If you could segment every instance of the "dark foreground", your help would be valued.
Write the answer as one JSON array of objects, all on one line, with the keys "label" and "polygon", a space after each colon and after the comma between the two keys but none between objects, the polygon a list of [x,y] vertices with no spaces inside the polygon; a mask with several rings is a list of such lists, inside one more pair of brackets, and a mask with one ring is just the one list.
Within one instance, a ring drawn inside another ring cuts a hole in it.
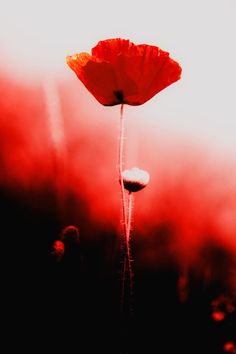
[{"label": "dark foreground", "polygon": [[[86,237],[77,248],[71,249],[59,262],[51,253],[53,243],[57,238],[62,225],[53,207],[47,206],[46,211],[35,207],[6,191],[1,193],[2,239],[2,248],[4,283],[2,289],[4,296],[2,303],[4,315],[3,325],[7,346],[6,354],[12,352],[13,348],[17,348],[17,352],[28,353],[94,353],[124,354],[139,353],[149,354],[154,353],[166,354],[173,353],[192,353],[223,354],[225,342],[236,340],[236,318],[235,311],[229,312],[223,321],[214,321],[211,316],[212,310],[211,301],[225,291],[224,287],[216,281],[206,285],[201,277],[197,276],[194,271],[190,271],[189,288],[189,296],[183,304],[179,300],[177,286],[178,274],[175,264],[168,264],[156,270],[144,269],[134,263],[134,287],[133,310],[129,316],[126,312],[125,319],[120,310],[120,256],[116,237],[113,233],[98,231],[100,237],[96,237],[96,242],[86,242]],[[108,257],[109,252],[113,255]]]}]

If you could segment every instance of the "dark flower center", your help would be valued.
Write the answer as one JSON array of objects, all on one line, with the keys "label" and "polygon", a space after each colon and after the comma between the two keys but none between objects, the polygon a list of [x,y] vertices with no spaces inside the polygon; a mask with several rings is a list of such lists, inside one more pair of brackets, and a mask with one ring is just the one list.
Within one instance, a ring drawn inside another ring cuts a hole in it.
[{"label": "dark flower center", "polygon": [[118,90],[113,92],[116,98],[122,103],[124,103],[124,98],[123,91],[122,90]]}]

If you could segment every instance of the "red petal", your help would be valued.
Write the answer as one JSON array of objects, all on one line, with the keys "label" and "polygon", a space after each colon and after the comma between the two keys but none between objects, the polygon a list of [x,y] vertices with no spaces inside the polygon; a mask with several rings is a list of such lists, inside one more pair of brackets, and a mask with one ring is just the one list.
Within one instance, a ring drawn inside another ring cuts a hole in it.
[{"label": "red petal", "polygon": [[109,39],[98,42],[98,43],[92,50],[92,56],[93,56],[101,60],[107,61],[113,64],[114,64],[118,55],[122,54],[126,54],[130,52],[135,45],[131,42],[129,40],[125,40],[120,38],[115,38],[117,39]]},{"label": "red petal", "polygon": [[115,93],[119,91],[116,80],[115,74],[112,66],[110,63],[104,62],[92,57],[88,53],[75,54],[77,55],[67,57],[67,62],[70,67],[76,74],[90,92],[101,104],[106,105],[114,105],[122,103],[120,99]]},{"label": "red petal", "polygon": [[136,55],[126,56],[126,71],[131,78],[136,78],[136,84],[139,92],[135,95],[129,95],[125,96],[125,103],[132,105],[139,105],[144,103],[150,99],[156,94],[179,79],[181,74],[181,68],[178,63],[174,61],[169,57],[169,53],[163,51],[156,46],[140,45],[136,47]]},{"label": "red petal", "polygon": [[80,73],[83,69],[84,66],[91,60],[91,56],[87,53],[79,53],[81,54],[76,54],[72,56],[67,56],[66,60],[69,67],[78,75],[80,75]]}]

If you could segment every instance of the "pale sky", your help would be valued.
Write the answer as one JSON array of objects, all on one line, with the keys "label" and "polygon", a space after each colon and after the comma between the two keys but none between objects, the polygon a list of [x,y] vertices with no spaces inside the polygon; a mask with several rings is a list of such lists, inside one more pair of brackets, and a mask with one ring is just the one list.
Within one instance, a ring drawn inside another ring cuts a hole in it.
[{"label": "pale sky", "polygon": [[170,53],[171,57],[181,64],[183,71],[181,80],[165,90],[144,105],[132,108],[131,115],[144,116],[160,129],[189,139],[200,145],[205,144],[225,158],[236,159],[236,95],[235,91],[236,71],[236,0],[159,0],[131,1],[125,0],[113,1],[37,0],[0,0],[0,42],[1,56],[0,69],[6,72],[11,71],[18,80],[40,80],[44,77],[50,75],[71,80],[73,74],[65,63],[65,57],[76,52],[89,51],[100,40],[115,37],[127,38],[136,43],[145,43],[155,45]]}]

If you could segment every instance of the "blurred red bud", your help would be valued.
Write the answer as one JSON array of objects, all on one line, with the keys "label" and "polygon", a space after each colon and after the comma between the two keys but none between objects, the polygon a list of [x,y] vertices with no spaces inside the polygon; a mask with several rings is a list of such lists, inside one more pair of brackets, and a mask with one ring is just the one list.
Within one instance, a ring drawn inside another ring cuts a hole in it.
[{"label": "blurred red bud", "polygon": [[217,322],[223,321],[225,318],[225,312],[221,311],[217,310],[219,311],[213,311],[212,314],[212,319]]},{"label": "blurred red bud", "polygon": [[233,341],[229,341],[225,343],[223,348],[225,352],[234,353],[234,354],[236,353],[236,349],[235,345]]},{"label": "blurred red bud", "polygon": [[66,227],[61,231],[60,238],[63,242],[74,242],[78,243],[80,240],[80,236],[79,229],[76,227],[71,225]]},{"label": "blurred red bud", "polygon": [[63,242],[59,240],[55,240],[57,241],[54,241],[52,248],[53,248],[52,254],[59,260],[63,257],[65,251],[65,247]]}]

